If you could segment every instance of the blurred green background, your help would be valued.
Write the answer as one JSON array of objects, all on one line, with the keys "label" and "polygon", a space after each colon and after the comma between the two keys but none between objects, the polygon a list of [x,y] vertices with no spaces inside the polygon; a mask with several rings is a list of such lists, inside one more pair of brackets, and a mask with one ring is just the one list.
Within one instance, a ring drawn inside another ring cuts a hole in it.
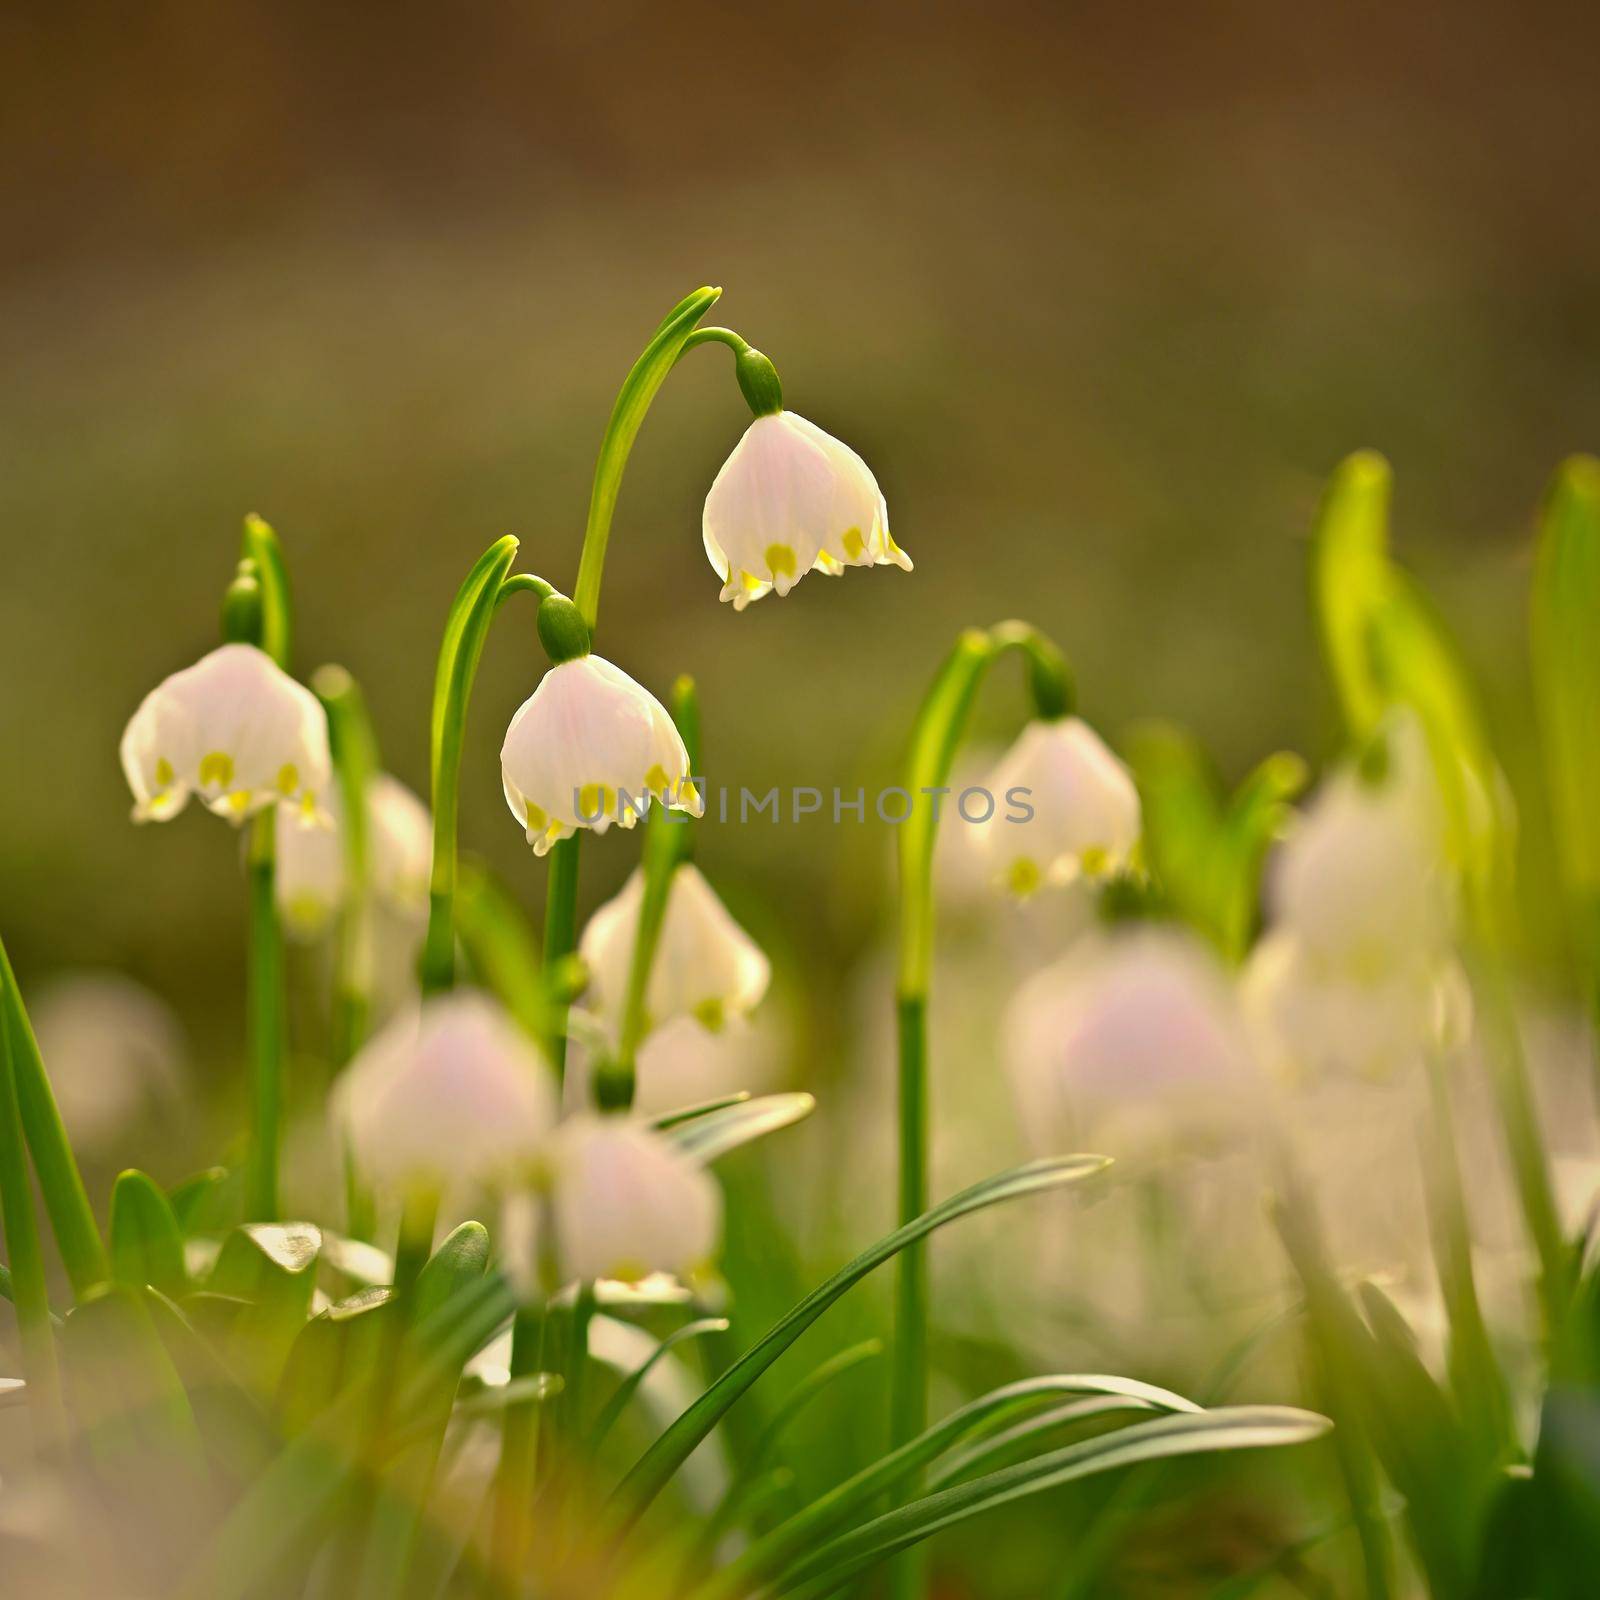
[{"label": "blurred green background", "polygon": [[[1304,538],[1324,474],[1351,447],[1378,446],[1398,468],[1397,545],[1433,588],[1480,670],[1514,775],[1528,760],[1523,629],[1531,512],[1557,458],[1600,438],[1600,210],[1592,202],[1600,103],[1593,91],[1594,17],[1567,7],[1024,6],[428,6],[219,2],[92,8],[9,5],[2,16],[0,279],[0,916],[25,982],[83,963],[122,966],[176,1002],[207,1057],[235,1054],[243,890],[235,841],[205,816],[136,832],[115,747],[144,691],[212,645],[242,513],[264,513],[285,538],[300,604],[299,667],[341,660],[366,684],[389,766],[422,790],[433,652],[455,584],[492,537],[521,534],[526,567],[571,584],[595,447],[618,382],[661,313],[698,282],[727,286],[717,315],[775,357],[793,407],[852,442],[876,469],[917,573],[851,573],[732,615],[699,548],[701,498],[747,418],[722,351],[697,353],[657,401],[631,465],[614,534],[598,647],[658,691],[685,669],[703,682],[708,770],[728,785],[889,783],[915,700],[958,627],[1021,612],[1057,636],[1076,663],[1086,712],[1111,734],[1152,713],[1194,726],[1233,775],[1274,745],[1325,756],[1330,723],[1305,610]],[[884,926],[888,830],[852,825],[705,829],[700,859],[828,1030],[849,968]],[[543,879],[498,795],[498,739],[539,668],[529,612],[510,612],[491,644],[475,701],[465,772],[464,835],[537,910]],[[616,834],[586,851],[585,905],[620,882],[634,849]],[[1018,711],[1009,685],[991,698],[997,728]]]}]

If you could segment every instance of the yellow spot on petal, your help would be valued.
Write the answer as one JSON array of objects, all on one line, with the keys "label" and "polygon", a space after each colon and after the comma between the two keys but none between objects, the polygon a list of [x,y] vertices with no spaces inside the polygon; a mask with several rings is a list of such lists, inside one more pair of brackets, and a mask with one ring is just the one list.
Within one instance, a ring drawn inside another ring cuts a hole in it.
[{"label": "yellow spot on petal", "polygon": [[692,1009],[692,1014],[708,1031],[716,1033],[721,1031],[726,1021],[726,1013],[723,1001],[716,997],[709,997],[696,1004]]},{"label": "yellow spot on petal", "polygon": [[549,818],[542,808],[530,802],[525,804],[525,825],[530,831],[541,832],[549,826]]},{"label": "yellow spot on petal", "polygon": [[663,766],[659,762],[650,768],[645,776],[645,786],[651,793],[662,794],[669,788],[671,781]]},{"label": "yellow spot on petal", "polygon": [[637,1283],[648,1276],[651,1269],[638,1259],[623,1259],[616,1262],[608,1275],[614,1280],[626,1283]]},{"label": "yellow spot on petal", "polygon": [[852,561],[859,560],[865,550],[865,543],[860,527],[852,527],[845,532],[842,541],[843,547],[847,555]]},{"label": "yellow spot on petal", "polygon": [[603,820],[613,810],[616,798],[615,793],[609,786],[602,784],[590,784],[582,787],[579,794],[580,821],[592,826]]},{"label": "yellow spot on petal", "polygon": [[280,769],[277,778],[277,787],[280,793],[286,797],[292,797],[300,786],[300,779],[297,767],[294,763],[285,763]]},{"label": "yellow spot on petal", "polygon": [[242,816],[248,809],[251,797],[247,790],[235,790],[227,796],[227,804],[234,814]]},{"label": "yellow spot on petal", "polygon": [[234,769],[233,759],[226,752],[213,751],[204,755],[199,763],[198,774],[199,783],[203,787],[214,786],[225,789],[232,781]]},{"label": "yellow spot on petal", "polygon": [[1006,888],[1019,898],[1025,898],[1037,891],[1043,880],[1043,875],[1038,863],[1030,857],[1018,857],[1011,863],[1006,876]]},{"label": "yellow spot on petal", "polygon": [[796,557],[794,549],[790,546],[776,543],[768,546],[765,556],[769,571],[774,578],[781,576],[794,577],[796,573]]},{"label": "yellow spot on petal", "polygon": [[156,763],[154,776],[157,787],[162,790],[169,788],[175,780],[175,772],[173,766],[167,758],[159,757]]},{"label": "yellow spot on petal", "polygon": [[1079,858],[1082,871],[1086,876],[1093,877],[1102,876],[1109,869],[1110,861],[1108,853],[1103,847],[1091,846],[1082,851]]}]

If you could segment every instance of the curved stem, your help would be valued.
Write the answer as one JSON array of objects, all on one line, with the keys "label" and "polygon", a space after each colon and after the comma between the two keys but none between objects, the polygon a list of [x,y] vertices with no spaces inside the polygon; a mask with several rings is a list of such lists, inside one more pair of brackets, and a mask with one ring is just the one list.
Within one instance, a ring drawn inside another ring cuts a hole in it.
[{"label": "curved stem", "polygon": [[[953,761],[987,670],[1002,655],[1013,651],[1025,657],[1035,713],[1048,719],[1067,714],[1071,703],[1070,677],[1062,653],[1032,625],[1007,621],[988,631],[970,629],[962,633],[928,691],[914,725],[904,787],[910,796],[910,810],[898,837],[900,909],[897,1009],[899,1115],[899,1220],[903,1225],[926,1210],[928,1202],[927,1007],[933,956],[934,908],[933,866],[940,811]],[[894,1356],[891,1375],[890,1442],[896,1449],[924,1430],[927,1410],[927,1291],[925,1247],[920,1242],[907,1247],[896,1266]],[[913,1553],[899,1559],[891,1571],[891,1589],[902,1598],[921,1592],[921,1558]]]},{"label": "curved stem", "polygon": [[616,399],[597,459],[574,598],[591,632],[596,628],[601,584],[610,529],[625,467],[633,444],[651,402],[682,351],[695,326],[720,296],[721,288],[703,287],[686,297],[665,318],[630,371]]},{"label": "curved stem", "polygon": [[488,632],[519,543],[508,535],[495,542],[477,561],[460,588],[448,615],[437,666],[432,716],[430,774],[433,832],[429,917],[421,964],[421,982],[425,994],[450,989],[455,975],[454,897],[456,888],[460,766],[470,692]]}]

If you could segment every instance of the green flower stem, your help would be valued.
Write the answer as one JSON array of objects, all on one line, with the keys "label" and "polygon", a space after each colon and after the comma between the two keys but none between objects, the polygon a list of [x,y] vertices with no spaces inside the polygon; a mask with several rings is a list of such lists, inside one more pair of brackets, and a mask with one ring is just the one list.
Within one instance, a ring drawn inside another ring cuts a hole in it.
[{"label": "green flower stem", "polygon": [[[1008,622],[988,631],[969,629],[961,634],[923,702],[914,726],[904,784],[912,804],[898,837],[900,907],[897,997],[899,1109],[899,1219],[902,1225],[925,1212],[928,1204],[927,1007],[932,968],[935,909],[933,867],[942,795],[978,691],[990,667],[1003,654],[1015,652],[1024,656],[1035,715],[1052,720],[1070,712],[1072,683],[1063,656],[1049,640],[1026,623]],[[895,1340],[891,1376],[890,1445],[897,1448],[918,1435],[927,1424],[927,1272],[925,1246],[919,1241],[905,1248],[898,1261],[895,1294]],[[891,1569],[891,1590],[901,1598],[921,1593],[922,1557],[914,1553],[898,1558]]]},{"label": "green flower stem", "polygon": [[602,577],[611,525],[628,457],[648,408],[678,358],[694,328],[720,296],[720,288],[702,287],[683,299],[661,323],[628,374],[614,404],[597,459],[574,598],[591,632],[596,628]]},{"label": "green flower stem", "polygon": [[[490,1569],[509,1590],[527,1569],[532,1530],[531,1517],[538,1449],[540,1407],[530,1403],[507,1407],[501,1419],[501,1445],[491,1497],[490,1520]],[[521,1306],[514,1317],[509,1371],[512,1383],[540,1371],[548,1317],[543,1303]]]},{"label": "green flower stem", "polygon": [[10,1072],[27,1146],[31,1153],[47,1215],[75,1295],[80,1297],[110,1277],[105,1250],[4,943],[0,940],[0,1023],[11,1060]]},{"label": "green flower stem", "polygon": [[[693,819],[683,814],[673,815],[661,801],[649,819],[642,857],[644,884],[630,965],[615,1058],[607,1065],[602,1098],[608,1109],[627,1110],[633,1103],[637,1052],[647,1031],[646,997],[675,872],[693,853]],[[698,700],[694,680],[685,674],[674,683],[669,708],[688,752],[691,774],[698,767],[700,756]],[[595,1088],[601,1098],[603,1081],[597,1072]]]},{"label": "green flower stem", "polygon": [[433,835],[429,917],[421,964],[421,982],[425,994],[451,989],[455,975],[454,904],[458,866],[459,779],[468,702],[486,638],[519,546],[516,538],[508,535],[495,542],[477,561],[460,588],[448,615],[436,671],[430,738],[430,777]]},{"label": "green flower stem", "polygon": [[247,1007],[251,1084],[251,1137],[246,1176],[245,1200],[247,1221],[271,1221],[277,1218],[284,1066],[285,1001],[282,937],[275,897],[275,811],[270,807],[251,820],[247,857],[249,920],[249,954]]},{"label": "green flower stem", "polygon": [[0,1030],[0,1218],[11,1266],[10,1294],[15,1306],[35,1445],[42,1453],[53,1453],[65,1438],[57,1353],[52,1329],[42,1245],[35,1214],[15,1075],[10,1028]]},{"label": "green flower stem", "polygon": [[1553,1339],[1565,1322],[1577,1264],[1563,1232],[1508,979],[1502,958],[1489,934],[1470,954],[1472,986],[1481,1014],[1492,1081],[1521,1209],[1540,1264],[1539,1291],[1547,1339]]},{"label": "green flower stem", "polygon": [[[246,1220],[269,1221],[277,1217],[279,1153],[283,1094],[286,1003],[281,932],[274,891],[275,813],[270,807],[252,819],[247,852],[249,947],[247,1026],[251,1081],[251,1136],[245,1183]],[[246,517],[242,537],[242,559],[259,584],[260,601],[258,645],[281,669],[289,670],[293,634],[291,597],[281,545],[273,529],[258,516]]]},{"label": "green flower stem", "polygon": [[313,675],[312,685],[327,713],[332,756],[343,816],[341,842],[345,882],[336,959],[332,1062],[337,1069],[347,1063],[366,1038],[370,1019],[373,976],[373,942],[369,786],[380,765],[375,736],[360,687],[343,667],[325,666]]},{"label": "green flower stem", "polygon": [[[631,449],[650,405],[687,344],[694,328],[720,296],[720,288],[702,287],[683,299],[664,319],[629,372],[616,399],[597,459],[573,599],[592,636],[596,628],[604,563],[621,483]],[[551,851],[546,903],[545,958],[547,973],[575,949],[580,834],[556,843]],[[551,1052],[560,1077],[565,1075],[565,1008],[557,1008],[552,1020]]]}]

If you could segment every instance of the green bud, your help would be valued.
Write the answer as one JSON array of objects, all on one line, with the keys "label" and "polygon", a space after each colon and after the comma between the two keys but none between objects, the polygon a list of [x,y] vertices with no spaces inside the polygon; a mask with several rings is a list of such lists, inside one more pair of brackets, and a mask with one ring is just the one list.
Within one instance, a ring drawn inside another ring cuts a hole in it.
[{"label": "green bud", "polygon": [[754,415],[758,418],[779,412],[783,407],[782,386],[773,363],[761,352],[753,347],[747,346],[735,354],[735,372],[742,392]]},{"label": "green bud", "polygon": [[225,642],[261,646],[264,626],[264,600],[257,567],[254,561],[246,559],[240,562],[235,577],[226,591],[222,609],[222,632]]},{"label": "green bud", "polygon": [[598,1062],[592,1077],[592,1089],[596,1108],[602,1112],[625,1112],[631,1108],[635,1091],[635,1073],[631,1066],[627,1066],[613,1058],[607,1057]]},{"label": "green bud", "polygon": [[556,665],[588,655],[590,651],[590,631],[576,603],[563,596],[551,595],[541,602],[537,615],[537,627],[540,640],[552,664]]},{"label": "green bud", "polygon": [[576,953],[569,953],[554,963],[545,979],[551,1003],[568,1007],[578,1000],[587,989],[590,979],[587,963]]}]

